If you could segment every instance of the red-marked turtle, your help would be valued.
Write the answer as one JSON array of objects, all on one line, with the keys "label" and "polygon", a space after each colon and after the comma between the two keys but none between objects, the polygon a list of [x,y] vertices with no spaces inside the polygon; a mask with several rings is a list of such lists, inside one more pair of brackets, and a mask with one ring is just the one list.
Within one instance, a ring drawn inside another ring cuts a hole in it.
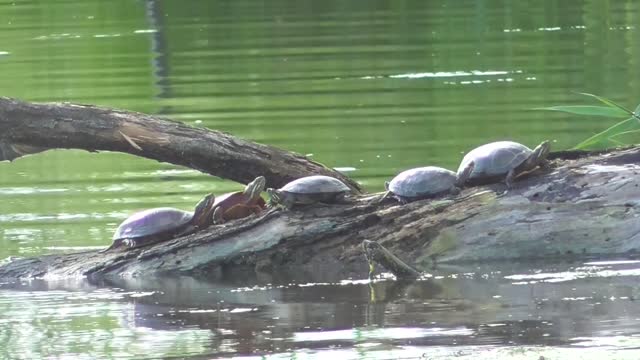
[{"label": "red-marked turtle", "polygon": [[474,168],[474,162],[469,162],[464,170],[457,174],[455,172],[439,167],[432,166],[410,169],[402,172],[392,179],[391,182],[385,182],[385,187],[388,192],[379,200],[381,201],[390,196],[395,198],[403,204],[410,202],[435,196],[446,193],[455,194],[459,193],[460,189],[469,177]]},{"label": "red-marked turtle", "polygon": [[166,207],[150,209],[135,213],[120,224],[113,236],[113,242],[111,246],[103,251],[106,251],[123,246],[130,248],[134,248],[143,246],[185,235],[206,227],[212,224],[212,208],[215,198],[213,194],[207,195],[197,204],[193,213],[173,208]]},{"label": "red-marked turtle", "polygon": [[314,175],[301,178],[288,183],[284,187],[277,189],[268,188],[267,191],[270,197],[270,206],[280,205],[288,209],[298,204],[329,203],[334,203],[343,201],[345,195],[351,191],[349,187],[339,180],[332,177],[321,175]]},{"label": "red-marked turtle", "polygon": [[265,188],[266,181],[263,176],[259,176],[246,186],[244,191],[229,193],[217,197],[213,206],[213,219],[214,223],[219,224],[231,220],[247,217],[253,214],[257,214],[266,208],[266,203],[260,194]]},{"label": "red-marked turtle", "polygon": [[546,166],[546,158],[550,150],[550,145],[549,141],[544,141],[533,150],[524,145],[510,141],[500,141],[486,144],[476,148],[465,155],[458,170],[459,175],[472,160],[475,164],[474,169],[469,177],[470,181],[477,180],[483,182],[504,178],[508,188],[511,188],[514,179],[518,175],[532,170],[538,166]]}]

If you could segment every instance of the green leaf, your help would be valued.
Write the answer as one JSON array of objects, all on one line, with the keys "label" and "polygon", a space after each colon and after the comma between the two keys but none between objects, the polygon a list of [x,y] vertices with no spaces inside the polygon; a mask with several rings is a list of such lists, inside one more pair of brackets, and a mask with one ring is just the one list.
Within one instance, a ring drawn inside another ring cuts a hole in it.
[{"label": "green leaf", "polygon": [[534,108],[533,110],[541,110],[558,111],[575,114],[581,115],[598,116],[602,116],[618,118],[626,118],[630,115],[626,112],[617,108],[598,106],[588,106],[558,106],[538,108]]},{"label": "green leaf", "polygon": [[637,130],[633,130],[625,131],[615,134],[609,138],[612,140],[617,137],[618,137],[630,134],[640,133],[640,129],[635,129]]},{"label": "green leaf", "polygon": [[623,132],[616,134],[609,138],[610,141],[617,143],[621,145],[626,146],[633,144],[638,144],[640,137],[640,128],[635,130],[623,131]]},{"label": "green leaf", "polygon": [[620,133],[632,131],[640,128],[640,123],[633,117],[622,121],[587,139],[575,146],[574,149],[583,149],[606,148],[611,146],[612,142],[619,143],[616,141],[612,141],[613,137]]},{"label": "green leaf", "polygon": [[628,109],[610,100],[593,94],[585,93],[579,93],[579,94],[596,98],[596,99],[613,108],[617,108],[621,110],[626,112],[629,116],[630,115],[634,117],[638,117],[635,113]]},{"label": "green leaf", "polygon": [[608,139],[615,144],[619,146],[623,146],[627,145],[626,143],[616,140],[613,138]]}]

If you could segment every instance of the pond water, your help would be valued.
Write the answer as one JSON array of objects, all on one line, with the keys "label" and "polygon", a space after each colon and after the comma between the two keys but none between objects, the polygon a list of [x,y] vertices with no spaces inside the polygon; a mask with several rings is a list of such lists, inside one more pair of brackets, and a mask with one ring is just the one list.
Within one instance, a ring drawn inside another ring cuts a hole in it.
[{"label": "pond water", "polygon": [[[136,1],[0,1],[0,94],[30,101],[68,101],[116,107],[160,115],[306,154],[328,166],[354,169],[348,173],[371,191],[383,190],[383,182],[401,170],[425,164],[456,168],[463,152],[488,141],[508,138],[533,146],[548,138],[556,149],[567,149],[616,121],[604,118],[587,118],[532,110],[538,107],[590,103],[576,92],[596,93],[633,108],[640,98],[640,3],[633,1],[428,1],[414,0],[351,2],[332,0]],[[29,281],[0,284],[0,358],[209,358],[224,357],[425,359],[471,358],[556,359],[639,358],[638,262],[600,262],[588,259],[574,263],[498,264],[432,270],[433,278],[406,285],[384,278],[369,283],[365,269],[358,279],[299,279],[283,274],[274,279],[243,276],[220,283],[184,278],[95,283],[88,280]],[[121,154],[51,151],[0,165],[0,259],[107,246],[117,225],[134,211],[159,205],[189,209],[204,193],[239,189],[240,185],[167,164]]]}]

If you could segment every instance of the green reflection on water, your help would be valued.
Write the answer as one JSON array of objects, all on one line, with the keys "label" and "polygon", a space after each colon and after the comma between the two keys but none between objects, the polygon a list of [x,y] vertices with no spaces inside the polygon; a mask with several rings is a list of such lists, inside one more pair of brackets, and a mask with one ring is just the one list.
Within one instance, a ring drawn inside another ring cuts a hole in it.
[{"label": "green reflection on water", "polygon": [[[370,191],[382,190],[384,181],[403,169],[431,164],[455,169],[464,152],[482,143],[508,138],[533,146],[548,138],[556,149],[568,148],[616,121],[528,111],[533,108],[585,101],[573,91],[596,93],[623,104],[637,104],[640,93],[639,71],[638,1],[562,1],[548,2],[420,1],[367,2],[278,0],[266,3],[248,0],[224,1],[195,0],[185,3],[174,1],[41,1],[0,1],[0,94],[34,101],[70,101],[104,105],[163,115],[196,126],[204,126],[312,156],[328,166],[357,168],[351,173]],[[0,258],[63,251],[71,247],[107,245],[118,223],[135,210],[168,205],[189,210],[207,192],[223,193],[241,186],[166,164],[119,154],[55,150],[0,165]],[[102,317],[94,323],[73,320],[67,325],[90,338],[103,331],[118,331],[114,318]],[[199,346],[198,334],[187,333],[170,354],[186,354]],[[28,336],[45,337],[45,330],[34,331],[38,326],[55,331],[55,324],[34,324]],[[46,340],[18,348],[41,353]],[[60,346],[80,352],[91,349],[71,342]],[[156,336],[138,337],[125,333],[126,344]],[[4,336],[3,345],[15,338]]]},{"label": "green reflection on water", "polygon": [[[550,138],[555,149],[567,148],[614,122],[606,119],[578,119],[574,116],[536,112],[531,108],[584,101],[571,91],[592,91],[622,103],[636,103],[640,92],[634,77],[638,55],[637,3],[629,2],[563,1],[546,7],[542,4],[402,1],[386,4],[276,1],[265,7],[252,1],[191,1],[188,7],[176,2],[127,2],[106,5],[96,1],[55,3],[40,1],[26,4],[0,3],[2,86],[5,95],[37,101],[60,100],[99,104],[164,115],[190,124],[227,131],[246,138],[300,152],[330,166],[356,168],[351,174],[372,191],[382,190],[384,181],[402,170],[416,166],[437,165],[455,169],[463,153],[484,142],[509,138],[532,146]],[[3,227],[23,235],[17,240],[9,234],[0,235],[0,257],[27,249],[38,254],[47,246],[108,244],[114,226],[133,211],[158,204],[189,209],[204,192],[235,189],[239,186],[194,173],[165,176],[157,170],[170,170],[176,167],[126,155],[58,151],[0,164],[0,186],[6,200],[0,203]]]},{"label": "green reflection on water", "polygon": [[193,329],[153,329],[135,324],[135,305],[120,300],[129,298],[130,294],[99,290],[91,292],[79,292],[50,289],[49,291],[21,292],[0,292],[0,311],[3,315],[0,324],[0,358],[7,359],[21,358],[64,357],[79,359],[93,359],[113,356],[131,358],[153,358],[206,353],[213,335],[209,330]]}]

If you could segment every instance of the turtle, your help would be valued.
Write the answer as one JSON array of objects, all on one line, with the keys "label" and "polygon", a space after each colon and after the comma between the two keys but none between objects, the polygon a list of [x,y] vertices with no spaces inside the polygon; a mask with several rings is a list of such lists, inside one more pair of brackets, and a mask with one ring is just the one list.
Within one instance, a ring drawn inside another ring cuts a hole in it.
[{"label": "turtle", "polygon": [[474,161],[467,164],[465,169],[458,174],[450,170],[441,167],[431,166],[415,168],[403,171],[392,179],[391,182],[385,182],[385,187],[387,192],[380,200],[380,202],[390,196],[395,198],[403,204],[410,202],[435,196],[446,193],[455,194],[459,193],[460,189],[466,181],[474,168]]},{"label": "turtle", "polygon": [[514,180],[518,175],[534,170],[537,166],[548,167],[546,158],[550,150],[550,142],[546,140],[532,150],[526,146],[516,142],[510,141],[501,141],[489,143],[475,148],[464,156],[458,170],[458,175],[465,171],[466,167],[470,162],[474,162],[475,166],[468,179],[469,181],[480,182],[490,182],[496,179],[504,179],[508,189],[511,188]]},{"label": "turtle", "polygon": [[259,176],[247,185],[244,190],[225,194],[217,197],[213,206],[213,223],[218,224],[231,220],[243,218],[253,214],[257,214],[266,208],[266,204],[260,193],[265,189],[266,180],[264,176]]},{"label": "turtle", "polygon": [[275,206],[280,205],[287,209],[289,209],[298,204],[329,203],[343,202],[344,198],[351,190],[348,186],[341,181],[332,177],[321,175],[314,175],[301,178],[288,183],[283,187],[279,189],[268,188],[267,191],[270,197],[269,206]]},{"label": "turtle", "polygon": [[118,226],[113,236],[113,245],[102,251],[106,251],[123,246],[130,248],[140,247],[192,233],[199,229],[204,228],[212,224],[212,211],[215,198],[214,194],[207,194],[196,206],[194,212],[185,211],[178,209],[167,207],[154,208],[135,213],[129,217]]}]

